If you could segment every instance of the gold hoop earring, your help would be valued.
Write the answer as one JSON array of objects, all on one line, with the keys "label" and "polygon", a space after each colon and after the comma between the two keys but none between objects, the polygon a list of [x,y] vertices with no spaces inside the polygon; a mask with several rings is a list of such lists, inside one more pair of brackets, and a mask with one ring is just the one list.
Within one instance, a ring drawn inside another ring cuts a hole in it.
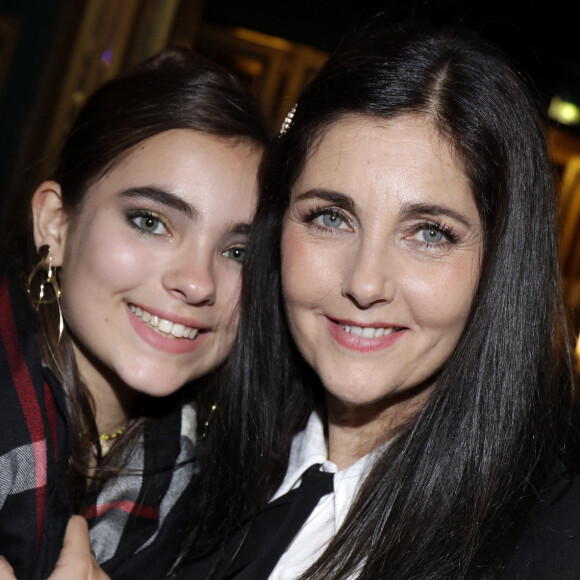
[{"label": "gold hoop earring", "polygon": [[[28,277],[28,286],[27,290],[32,299],[36,311],[41,304],[51,304],[56,302],[59,313],[59,325],[58,340],[57,345],[60,341],[64,328],[64,319],[60,302],[61,292],[56,279],[56,268],[52,268],[52,258],[49,245],[42,245],[38,251],[40,259]],[[38,295],[34,298],[31,287],[33,280],[40,273],[44,274],[45,279],[41,281],[38,287]],[[46,291],[48,285],[52,288],[52,295],[49,296]]]}]

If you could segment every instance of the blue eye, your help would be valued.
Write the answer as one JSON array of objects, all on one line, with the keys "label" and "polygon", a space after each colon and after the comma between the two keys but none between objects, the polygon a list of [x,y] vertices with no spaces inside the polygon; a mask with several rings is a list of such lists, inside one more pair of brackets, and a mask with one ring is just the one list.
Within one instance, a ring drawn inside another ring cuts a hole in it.
[{"label": "blue eye", "polygon": [[444,234],[438,229],[434,227],[430,226],[429,227],[423,228],[420,233],[423,240],[428,243],[438,243],[444,240],[445,238]]},{"label": "blue eye", "polygon": [[326,227],[336,229],[341,227],[344,223],[344,221],[337,212],[327,212],[320,215],[320,220],[321,218],[322,224]]},{"label": "blue eye", "polygon": [[326,206],[327,207],[314,207],[306,209],[302,219],[305,223],[314,225],[317,229],[323,233],[330,234],[334,233],[333,230],[345,233],[352,230],[352,227],[349,216],[346,212],[339,209]]},{"label": "blue eye", "polygon": [[223,252],[223,255],[237,262],[242,263],[244,259],[245,253],[245,246],[238,245],[227,249]]}]

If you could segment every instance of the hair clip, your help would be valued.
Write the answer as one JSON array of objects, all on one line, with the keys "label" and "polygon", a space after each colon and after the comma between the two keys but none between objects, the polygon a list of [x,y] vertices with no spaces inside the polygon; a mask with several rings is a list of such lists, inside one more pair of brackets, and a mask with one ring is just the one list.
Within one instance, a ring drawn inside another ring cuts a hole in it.
[{"label": "hair clip", "polygon": [[297,108],[297,104],[295,104],[288,113],[285,118],[280,130],[279,136],[281,136],[285,134],[289,128],[292,122]]}]

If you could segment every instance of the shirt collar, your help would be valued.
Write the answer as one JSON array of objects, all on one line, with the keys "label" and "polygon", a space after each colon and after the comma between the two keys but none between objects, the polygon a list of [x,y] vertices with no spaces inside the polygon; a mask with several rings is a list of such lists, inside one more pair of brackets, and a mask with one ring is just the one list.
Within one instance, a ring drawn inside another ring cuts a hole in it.
[{"label": "shirt collar", "polygon": [[302,475],[309,467],[315,464],[323,464],[323,471],[336,472],[336,466],[327,460],[327,452],[326,443],[324,435],[324,425],[318,413],[315,410],[310,416],[306,428],[295,435],[292,442],[287,471],[282,484],[272,499],[276,499],[291,490],[299,486]]},{"label": "shirt collar", "polygon": [[328,454],[324,431],[324,423],[317,411],[313,411],[304,430],[295,435],[292,443],[287,472],[281,486],[271,500],[276,499],[293,489],[299,486],[303,473],[311,466],[315,464],[322,464],[321,470],[327,472],[335,474],[335,493],[346,484],[349,493],[358,486],[359,481],[370,469],[376,450],[363,457],[347,468],[339,471],[335,463],[328,460]]}]

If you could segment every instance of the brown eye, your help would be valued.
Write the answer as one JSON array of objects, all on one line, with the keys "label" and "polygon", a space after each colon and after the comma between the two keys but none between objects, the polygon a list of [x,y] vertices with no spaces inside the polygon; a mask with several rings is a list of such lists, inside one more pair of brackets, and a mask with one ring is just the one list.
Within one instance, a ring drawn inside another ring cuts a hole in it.
[{"label": "brown eye", "polygon": [[154,235],[170,235],[165,222],[161,217],[156,215],[148,210],[142,210],[131,210],[126,213],[126,218],[129,224],[141,234]]},{"label": "brown eye", "polygon": [[159,224],[159,220],[155,218],[149,217],[143,219],[142,228],[147,231],[151,233],[153,233],[158,225]]},{"label": "brown eye", "polygon": [[151,234],[160,234],[164,233],[164,226],[160,219],[153,216],[145,216],[139,217],[134,220],[135,224],[141,229],[145,232]]},{"label": "brown eye", "polygon": [[242,263],[244,258],[245,252],[245,246],[237,245],[239,246],[234,246],[224,251],[223,255],[237,262]]}]

